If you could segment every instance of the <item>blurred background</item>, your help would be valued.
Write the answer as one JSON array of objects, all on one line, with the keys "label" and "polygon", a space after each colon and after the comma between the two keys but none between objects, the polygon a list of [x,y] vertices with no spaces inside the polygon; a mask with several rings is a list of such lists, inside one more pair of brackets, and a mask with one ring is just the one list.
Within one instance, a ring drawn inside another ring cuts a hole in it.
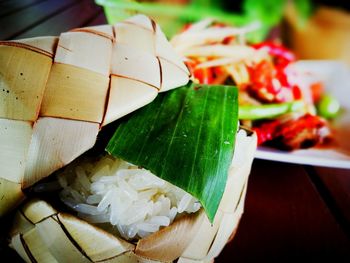
[{"label": "blurred background", "polygon": [[[118,0],[96,0],[96,2],[104,7],[108,22],[114,22],[137,12],[147,13],[152,16],[161,24],[163,29],[170,35],[179,30],[180,24],[176,27],[174,21],[184,23],[210,16],[217,17],[220,21],[238,25],[247,24],[256,22],[260,24],[260,29],[247,37],[250,42],[258,42],[266,38],[281,41],[294,50],[299,59],[339,59],[350,65],[350,1],[342,0],[268,0],[263,1],[255,0],[237,0],[233,1],[225,0],[218,1],[210,0],[178,0],[142,1]],[[124,9],[125,13],[119,11]],[[173,7],[168,8],[168,4]],[[177,4],[181,7],[176,8]]]}]

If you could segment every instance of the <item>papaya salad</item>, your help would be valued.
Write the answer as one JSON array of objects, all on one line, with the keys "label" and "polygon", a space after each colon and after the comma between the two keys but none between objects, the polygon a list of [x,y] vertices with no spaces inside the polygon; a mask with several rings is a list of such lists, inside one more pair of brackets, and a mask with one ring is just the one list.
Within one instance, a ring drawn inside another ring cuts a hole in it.
[{"label": "papaya salad", "polygon": [[173,37],[171,43],[175,48],[185,59],[187,65],[192,74],[193,81],[205,84],[212,84],[233,85],[239,87],[239,117],[241,125],[249,127],[257,133],[259,145],[265,145],[288,151],[324,144],[332,140],[332,134],[329,120],[335,117],[339,110],[339,103],[332,97],[324,92],[322,83],[317,81],[307,83],[303,83],[292,67],[293,63],[297,61],[293,53],[281,44],[268,41],[256,44],[248,44],[245,36],[256,29],[256,25],[251,25],[244,27],[238,28],[217,23],[210,19],[206,19],[186,26],[183,31]]}]

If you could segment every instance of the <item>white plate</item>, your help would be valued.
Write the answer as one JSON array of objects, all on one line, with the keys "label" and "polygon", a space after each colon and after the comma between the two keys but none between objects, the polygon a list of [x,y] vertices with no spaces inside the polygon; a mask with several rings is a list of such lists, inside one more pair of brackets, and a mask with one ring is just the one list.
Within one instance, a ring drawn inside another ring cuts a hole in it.
[{"label": "white plate", "polygon": [[314,148],[303,150],[297,150],[290,152],[285,152],[267,147],[259,147],[255,155],[256,158],[277,161],[301,164],[339,168],[346,168],[350,169],[350,69],[343,63],[335,61],[315,61],[311,60],[307,61],[299,61],[293,65],[293,70],[297,70],[299,72],[307,72],[304,75],[305,81],[318,79],[324,83],[326,91],[328,92],[338,99],[342,108],[342,112],[340,116],[336,118],[332,124],[334,130],[334,135],[337,146],[332,146],[328,148]]}]

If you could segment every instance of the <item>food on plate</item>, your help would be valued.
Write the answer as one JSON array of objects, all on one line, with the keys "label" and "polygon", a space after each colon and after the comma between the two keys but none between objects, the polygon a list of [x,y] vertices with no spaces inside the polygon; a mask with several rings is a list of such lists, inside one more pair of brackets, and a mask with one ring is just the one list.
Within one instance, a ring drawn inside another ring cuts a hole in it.
[{"label": "food on plate", "polygon": [[[238,93],[236,89],[228,86],[209,86],[190,83],[188,85],[158,95],[156,99],[148,105],[122,119],[116,126],[114,134],[106,147],[108,154],[96,152],[81,157],[60,171],[56,172],[57,179],[56,183],[61,187],[60,200],[69,207],[69,214],[53,207],[47,201],[32,199],[18,210],[11,233],[11,245],[25,260],[34,259],[39,262],[74,260],[83,261],[104,262],[112,259],[118,262],[171,262],[175,260],[179,262],[209,262],[218,255],[237,228],[243,209],[247,181],[256,146],[256,134],[238,127]],[[53,182],[36,184],[42,190],[47,186],[51,190]]]},{"label": "food on plate", "polygon": [[189,81],[189,72],[179,56],[174,51],[157,24],[146,16],[138,15],[112,26],[106,25],[76,29],[63,33],[58,37],[42,37],[0,42],[0,140],[1,148],[0,155],[2,171],[0,178],[0,217],[12,209],[25,198],[23,190],[70,162],[93,146],[101,127],[151,102],[160,93],[185,84]]},{"label": "food on plate", "polygon": [[218,23],[209,18],[187,26],[179,33],[172,38],[171,42],[178,53],[183,55],[190,70],[194,81],[198,83],[236,85],[239,89],[240,110],[239,115],[242,124],[251,128],[257,132],[259,145],[267,145],[287,151],[303,148],[307,148],[326,143],[332,139],[331,120],[339,114],[340,106],[336,99],[324,92],[322,83],[315,80],[313,82],[305,81],[305,78],[293,69],[293,63],[297,61],[293,52],[289,50],[280,44],[268,41],[256,44],[248,44],[245,39],[247,34],[254,34],[255,25],[250,25],[238,28]]}]

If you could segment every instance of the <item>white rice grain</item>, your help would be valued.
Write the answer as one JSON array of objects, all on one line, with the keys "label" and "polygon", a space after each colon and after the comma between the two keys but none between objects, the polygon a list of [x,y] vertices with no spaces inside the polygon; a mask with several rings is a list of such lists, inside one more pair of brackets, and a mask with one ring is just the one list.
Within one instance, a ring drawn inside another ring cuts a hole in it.
[{"label": "white rice grain", "polygon": [[73,198],[76,202],[85,203],[85,198],[76,190],[68,186],[67,188]]},{"label": "white rice grain", "polygon": [[93,175],[91,178],[91,181],[94,182],[98,181],[101,177],[109,174],[110,172],[109,166],[105,165],[101,165],[96,168],[96,172],[92,171]]},{"label": "white rice grain", "polygon": [[79,182],[85,190],[90,190],[91,184],[86,175],[86,173],[82,166],[77,166],[75,170],[77,177],[77,178]]},{"label": "white rice grain", "polygon": [[159,225],[150,223],[141,223],[137,225],[137,227],[139,230],[151,233],[155,232],[159,230]]},{"label": "white rice grain", "polygon": [[178,212],[177,208],[176,207],[172,207],[169,212],[169,215],[168,215],[171,222],[173,222]]},{"label": "white rice grain", "polygon": [[110,205],[113,200],[112,198],[111,198],[113,194],[113,190],[112,189],[108,191],[102,199],[100,203],[98,204],[97,208],[99,211],[103,211],[104,210]]},{"label": "white rice grain", "polygon": [[106,187],[107,186],[103,183],[98,181],[96,181],[92,183],[91,186],[91,191],[94,193],[101,193],[105,191]]},{"label": "white rice grain", "polygon": [[152,217],[149,221],[151,223],[156,224],[160,226],[168,226],[170,224],[170,220],[169,217],[165,216],[156,216]]},{"label": "white rice grain", "polygon": [[181,199],[179,203],[178,204],[178,212],[181,213],[185,211],[188,207],[189,203],[190,205],[191,199],[192,198],[190,194],[186,193]]},{"label": "white rice grain", "polygon": [[138,192],[138,199],[146,199],[148,200],[152,198],[152,196],[154,196],[158,191],[158,189],[149,189],[147,190],[146,190]]},{"label": "white rice grain", "polygon": [[95,215],[88,215],[80,213],[77,215],[82,219],[86,220],[88,222],[97,224],[98,223],[109,223],[110,221],[110,215],[107,213]]},{"label": "white rice grain", "polygon": [[96,215],[100,214],[104,212],[103,210],[98,210],[96,206],[94,206],[82,203],[78,203],[80,204],[75,205],[75,210],[80,213],[92,215]]},{"label": "white rice grain", "polygon": [[130,226],[127,230],[127,235],[130,239],[134,238],[137,234],[139,230],[137,226],[135,225]]},{"label": "white rice grain", "polygon": [[92,194],[94,195],[89,195],[86,200],[87,204],[99,204],[101,202],[102,198],[102,196],[98,194]]}]

